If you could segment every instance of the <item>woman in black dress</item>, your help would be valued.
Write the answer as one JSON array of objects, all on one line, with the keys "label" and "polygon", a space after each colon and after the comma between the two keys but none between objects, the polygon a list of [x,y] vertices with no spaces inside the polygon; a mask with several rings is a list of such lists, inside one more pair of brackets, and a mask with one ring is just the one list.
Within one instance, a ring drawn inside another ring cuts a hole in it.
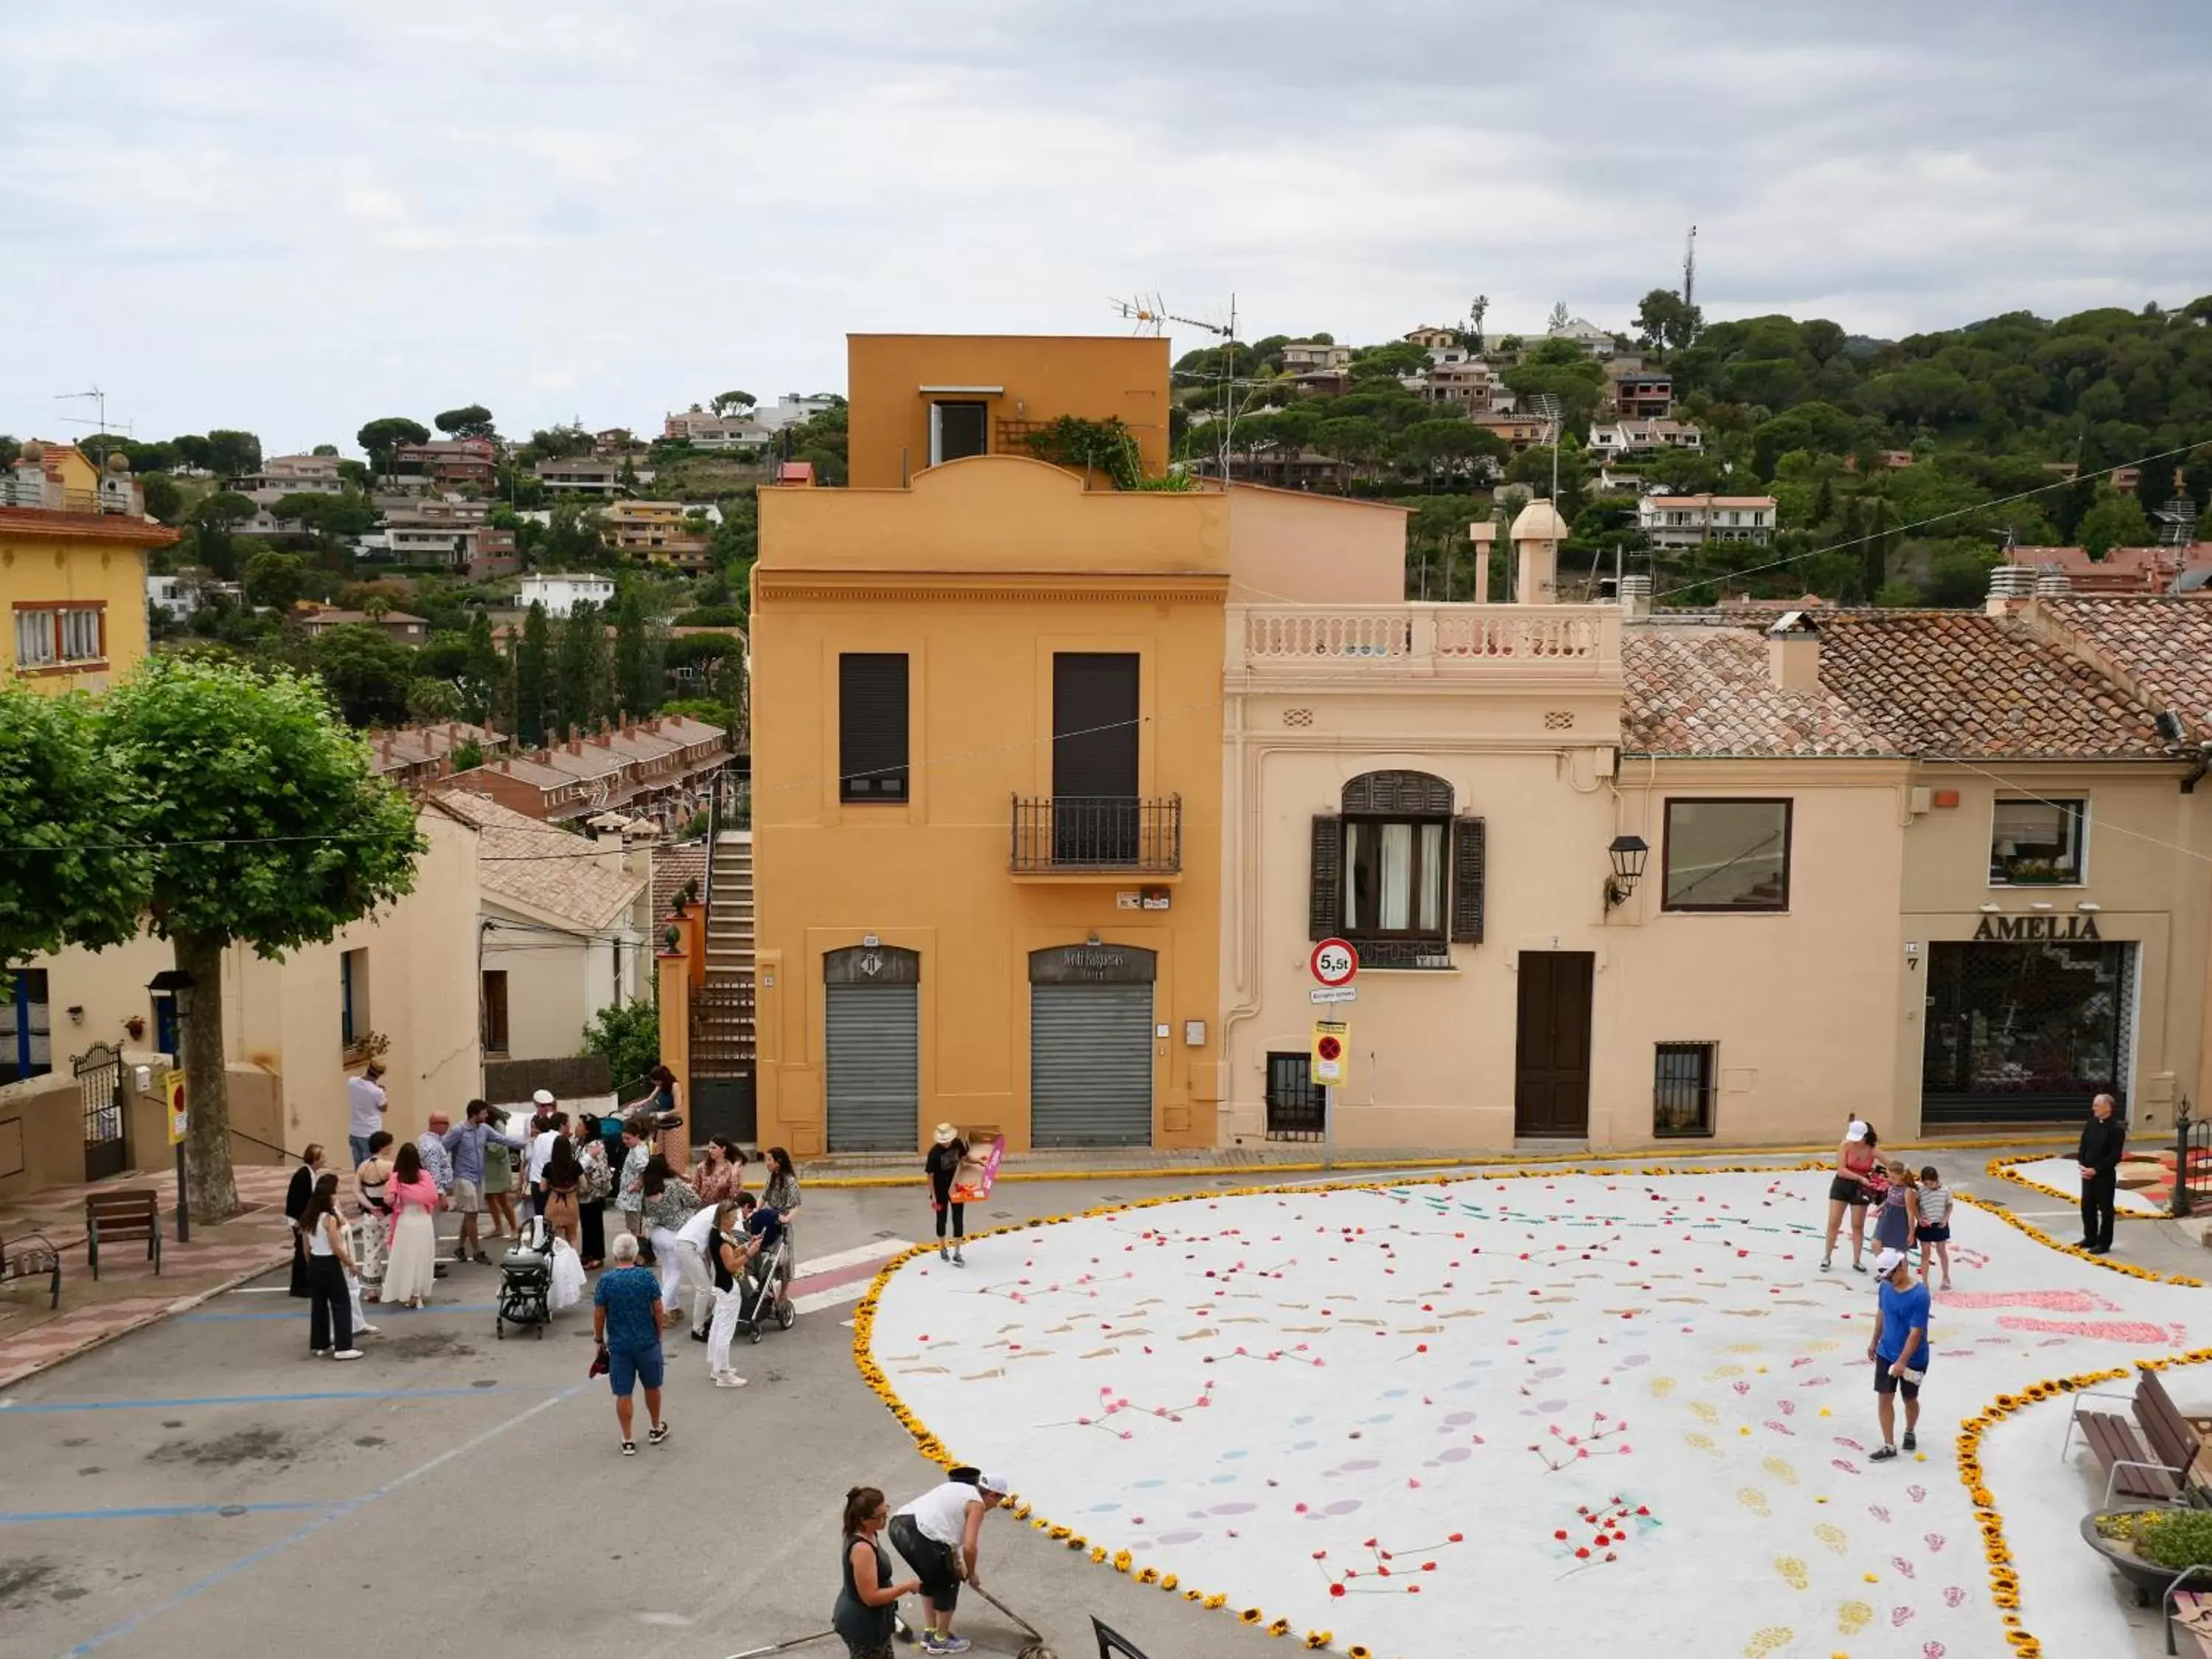
[{"label": "woman in black dress", "polygon": [[320,1144],[310,1144],[303,1150],[301,1165],[292,1174],[284,1204],[285,1214],[294,1231],[289,1295],[305,1300],[313,1295],[306,1235],[301,1226],[325,1158]]},{"label": "woman in black dress", "polygon": [[[968,1151],[955,1126],[941,1122],[937,1127],[925,1167],[930,1181],[940,1259],[964,1267],[960,1248],[964,1237],[964,1205],[951,1202],[951,1192],[957,1170]],[[948,1211],[951,1223],[951,1242],[948,1249],[945,1235]]]}]

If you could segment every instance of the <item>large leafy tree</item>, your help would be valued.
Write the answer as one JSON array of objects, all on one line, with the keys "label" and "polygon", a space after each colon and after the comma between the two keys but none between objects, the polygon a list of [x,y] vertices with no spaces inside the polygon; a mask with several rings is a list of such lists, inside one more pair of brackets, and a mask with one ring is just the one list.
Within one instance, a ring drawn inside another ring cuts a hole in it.
[{"label": "large leafy tree", "polygon": [[316,681],[281,669],[264,672],[203,659],[155,657],[107,695],[93,717],[100,758],[125,803],[123,838],[143,845],[149,865],[146,914],[153,931],[173,944],[176,966],[198,985],[184,1027],[185,1066],[192,1108],[185,1175],[193,1214],[217,1220],[239,1208],[232,1170],[225,1070],[223,951],[239,943],[267,958],[331,939],[339,928],[412,890],[416,860],[426,848],[406,798],[374,777],[365,742],[346,729]]},{"label": "large leafy tree", "polygon": [[547,741],[549,723],[554,714],[552,648],[548,616],[543,602],[533,602],[526,615],[520,636],[514,648],[513,670],[516,733],[526,745],[541,746]]},{"label": "large leafy tree", "polygon": [[[361,623],[328,628],[315,635],[307,647],[308,659],[348,721],[362,727],[398,725],[410,718],[410,693],[416,675],[415,653],[373,623]],[[364,604],[368,612],[384,601],[374,597]]]},{"label": "large leafy tree", "polygon": [[119,829],[125,805],[118,780],[95,753],[92,707],[81,695],[51,696],[21,685],[0,688],[0,842],[9,849],[0,860],[0,979],[10,965],[73,943],[99,949],[134,937],[146,891],[147,864]]},{"label": "large leafy tree", "polygon": [[404,416],[387,416],[369,421],[357,431],[356,440],[368,455],[373,472],[389,474],[392,453],[399,445],[422,443],[429,441],[429,429],[418,422]]},{"label": "large leafy tree", "polygon": [[441,431],[454,438],[493,438],[497,436],[491,412],[484,405],[473,404],[441,412],[434,417],[434,423]]},{"label": "large leafy tree", "polygon": [[614,702],[618,712],[633,717],[650,714],[662,699],[665,641],[652,626],[638,583],[625,583],[616,608],[613,673]]},{"label": "large leafy tree", "polygon": [[561,629],[555,660],[553,684],[554,721],[557,736],[587,728],[608,705],[608,654],[602,611],[590,600],[576,601]]}]

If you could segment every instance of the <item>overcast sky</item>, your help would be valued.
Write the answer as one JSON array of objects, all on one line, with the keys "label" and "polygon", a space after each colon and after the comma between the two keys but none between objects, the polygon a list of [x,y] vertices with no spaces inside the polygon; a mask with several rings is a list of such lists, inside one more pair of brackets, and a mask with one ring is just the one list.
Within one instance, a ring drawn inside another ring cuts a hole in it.
[{"label": "overcast sky", "polygon": [[1457,319],[1484,292],[1492,329],[1537,326],[1553,301],[1620,327],[1648,289],[1677,284],[1686,228],[1699,226],[1697,295],[1712,318],[1783,310],[1891,336],[2013,310],[2182,303],[2212,289],[2212,117],[2203,89],[2212,41],[2209,0],[1583,1],[1569,7],[1474,0],[823,0],[775,8],[705,0],[106,0],[88,7],[7,3],[0,110],[0,433],[65,434],[58,394],[99,385],[141,437],[242,426],[277,453],[351,438],[365,419],[483,401],[512,434],[560,419],[656,430],[661,413],[718,392],[842,390],[848,331],[1121,332],[1107,298],[1158,292],[1176,311],[1219,319],[1235,292],[1244,337],[1322,330],[1358,343]]}]

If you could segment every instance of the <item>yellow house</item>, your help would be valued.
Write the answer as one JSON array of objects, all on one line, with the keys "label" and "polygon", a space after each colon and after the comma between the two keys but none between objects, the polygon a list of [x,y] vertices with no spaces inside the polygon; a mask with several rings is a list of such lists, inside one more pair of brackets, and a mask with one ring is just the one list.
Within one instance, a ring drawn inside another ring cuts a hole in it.
[{"label": "yellow house", "polygon": [[143,659],[148,647],[145,595],[146,552],[177,541],[176,531],[144,520],[125,470],[104,477],[75,447],[31,443],[9,468],[0,469],[0,609],[8,613],[0,643],[0,670],[46,689],[101,689]]},{"label": "yellow house", "polygon": [[1395,593],[1402,560],[1403,514],[1268,491],[1123,493],[1001,447],[921,467],[937,398],[1012,402],[1008,418],[1121,416],[1154,471],[1164,450],[1167,359],[1163,341],[852,338],[851,489],[763,489],[753,606],[754,754],[760,1137],[798,1153],[916,1148],[939,1121],[1012,1146],[1212,1146],[1218,1098],[1222,611],[1233,582],[1295,598],[1331,577],[1330,547]]}]

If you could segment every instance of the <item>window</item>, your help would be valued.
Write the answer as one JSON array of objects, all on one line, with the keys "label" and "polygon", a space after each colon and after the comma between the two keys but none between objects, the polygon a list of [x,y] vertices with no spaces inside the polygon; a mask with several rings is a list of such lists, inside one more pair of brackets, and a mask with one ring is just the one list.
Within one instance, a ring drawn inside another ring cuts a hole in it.
[{"label": "window", "polygon": [[1270,1140],[1314,1140],[1322,1139],[1325,1131],[1323,1091],[1311,1081],[1311,1057],[1304,1052],[1270,1052],[1267,1057],[1266,1135]]},{"label": "window", "polygon": [[15,660],[19,669],[31,669],[67,664],[97,662],[105,659],[104,606],[97,605],[19,605],[15,611]]},{"label": "window", "polygon": [[483,1047],[487,1053],[504,1054],[509,1052],[507,985],[507,973],[503,970],[484,971],[482,975],[483,1027]]},{"label": "window", "polygon": [[9,983],[0,988],[0,1085],[46,1074],[52,1068],[48,973],[41,969],[13,969]]},{"label": "window", "polygon": [[1362,775],[1344,786],[1341,814],[1314,819],[1310,929],[1316,939],[1340,933],[1357,944],[1366,964],[1383,968],[1448,968],[1449,942],[1481,943],[1486,850],[1484,819],[1454,815],[1452,787],[1443,780],[1423,773],[1389,771]]},{"label": "window", "polygon": [[987,405],[981,402],[939,402],[931,404],[930,464],[933,465],[987,453]]},{"label": "window", "polygon": [[1995,804],[1991,830],[1990,884],[1993,885],[2075,885],[2084,881],[2084,845],[2087,801],[2080,799],[2058,800],[1998,799]]},{"label": "window", "polygon": [[58,611],[63,660],[74,662],[100,660],[105,657],[102,636],[103,611],[95,607],[71,607]]},{"label": "window", "polygon": [[342,1044],[349,1055],[365,1042],[372,1029],[369,1018],[368,951],[364,948],[343,951],[340,956],[341,1026]]},{"label": "window", "polygon": [[1348,935],[1442,935],[1444,875],[1444,821],[1400,822],[1353,820],[1345,823],[1345,927]]},{"label": "window", "polygon": [[908,794],[908,658],[903,653],[842,653],[839,659],[840,796],[847,802],[905,801]]},{"label": "window", "polygon": [[1716,1045],[1711,1042],[1678,1042],[1656,1045],[1653,1123],[1655,1137],[1711,1136],[1715,1133],[1714,1108]]},{"label": "window", "polygon": [[15,614],[15,653],[17,667],[26,669],[52,665],[57,651],[52,613],[49,610],[18,608]]},{"label": "window", "polygon": [[1668,799],[1666,809],[1663,908],[1668,910],[1779,912],[1788,909],[1792,802],[1787,799]]}]

